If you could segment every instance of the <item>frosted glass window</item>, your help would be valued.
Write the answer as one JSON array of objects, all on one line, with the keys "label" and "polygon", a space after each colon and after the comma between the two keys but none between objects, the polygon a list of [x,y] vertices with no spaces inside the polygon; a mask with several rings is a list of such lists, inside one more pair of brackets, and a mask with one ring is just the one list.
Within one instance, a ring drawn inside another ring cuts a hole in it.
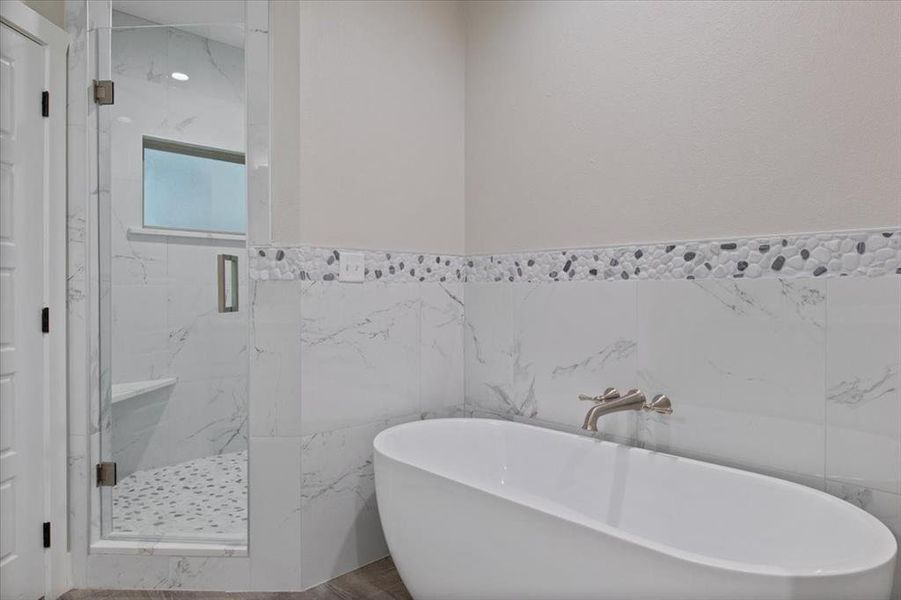
[{"label": "frosted glass window", "polygon": [[143,149],[144,170],[143,193],[143,219],[145,227],[244,234],[246,229],[244,154],[145,137]]}]

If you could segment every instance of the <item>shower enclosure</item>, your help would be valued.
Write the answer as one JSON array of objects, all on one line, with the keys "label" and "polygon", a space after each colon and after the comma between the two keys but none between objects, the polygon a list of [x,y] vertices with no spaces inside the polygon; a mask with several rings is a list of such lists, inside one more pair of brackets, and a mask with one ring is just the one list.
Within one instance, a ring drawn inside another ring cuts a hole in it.
[{"label": "shower enclosure", "polygon": [[100,402],[96,417],[100,432],[98,479],[100,499],[100,533],[103,539],[244,544],[247,536],[248,365],[247,354],[247,263],[246,232],[244,2],[176,2],[113,1],[108,21],[92,30],[97,63],[98,133],[100,324]]}]

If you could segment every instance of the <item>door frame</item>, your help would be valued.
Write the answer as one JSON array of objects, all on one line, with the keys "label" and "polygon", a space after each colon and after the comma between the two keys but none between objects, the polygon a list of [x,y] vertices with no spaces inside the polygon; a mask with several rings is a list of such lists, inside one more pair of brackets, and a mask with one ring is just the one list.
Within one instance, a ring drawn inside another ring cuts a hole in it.
[{"label": "door frame", "polygon": [[44,336],[43,458],[44,494],[43,503],[45,519],[51,523],[51,547],[44,552],[45,596],[54,598],[68,590],[71,577],[68,545],[67,458],[67,334],[66,285],[67,272],[66,159],[67,94],[66,81],[68,38],[66,32],[18,0],[4,0],[0,5],[0,21],[38,43],[43,48],[44,62],[43,77],[44,89],[50,91],[49,118],[44,119],[43,226],[44,262],[43,269],[43,302],[50,310],[50,332]]}]

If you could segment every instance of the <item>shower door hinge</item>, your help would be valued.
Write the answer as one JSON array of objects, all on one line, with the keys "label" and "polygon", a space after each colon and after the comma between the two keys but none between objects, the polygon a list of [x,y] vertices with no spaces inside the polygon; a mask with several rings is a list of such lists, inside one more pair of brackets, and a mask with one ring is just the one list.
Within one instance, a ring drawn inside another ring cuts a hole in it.
[{"label": "shower door hinge", "polygon": [[51,548],[51,522],[43,522],[43,548]]},{"label": "shower door hinge", "polygon": [[110,105],[114,104],[114,82],[111,80],[95,80],[93,84],[94,98],[95,103],[99,105]]},{"label": "shower door hinge", "polygon": [[103,486],[115,486],[117,483],[117,466],[115,462],[101,462],[96,465],[96,484],[98,487]]},{"label": "shower door hinge", "polygon": [[42,117],[50,117],[50,96],[49,91],[42,91],[41,106]]},{"label": "shower door hinge", "polygon": [[49,307],[43,307],[41,313],[41,327],[42,333],[50,333],[50,311]]}]

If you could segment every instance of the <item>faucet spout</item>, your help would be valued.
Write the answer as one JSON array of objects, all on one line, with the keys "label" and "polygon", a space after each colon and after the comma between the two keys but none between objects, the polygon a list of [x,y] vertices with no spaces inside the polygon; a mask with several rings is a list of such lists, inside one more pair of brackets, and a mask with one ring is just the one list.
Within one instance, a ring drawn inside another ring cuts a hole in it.
[{"label": "faucet spout", "polygon": [[646,397],[639,389],[631,389],[623,396],[612,399],[599,401],[589,409],[582,427],[586,431],[597,432],[597,421],[601,416],[612,413],[632,410],[637,411],[642,410],[646,403]]}]

